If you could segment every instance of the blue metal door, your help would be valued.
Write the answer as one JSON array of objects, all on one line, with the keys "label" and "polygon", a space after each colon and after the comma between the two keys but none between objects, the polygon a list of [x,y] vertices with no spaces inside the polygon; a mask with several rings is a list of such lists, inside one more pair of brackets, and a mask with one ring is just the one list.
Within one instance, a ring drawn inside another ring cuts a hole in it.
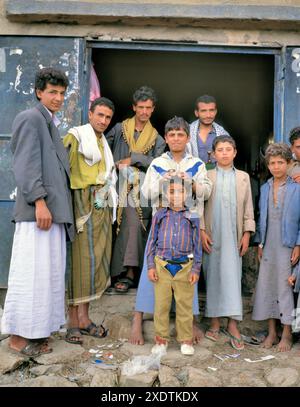
[{"label": "blue metal door", "polygon": [[290,130],[295,127],[300,126],[300,47],[287,47],[284,54],[284,99],[283,114],[284,118],[283,123],[283,138],[287,143]]},{"label": "blue metal door", "polygon": [[66,72],[70,81],[70,85],[67,91],[64,109],[60,114],[61,125],[60,130],[62,136],[71,126],[81,124],[82,108],[82,100],[80,88],[84,82],[83,78],[84,72],[84,40],[71,38],[35,37],[6,37],[0,37],[0,237],[1,241],[0,248],[0,287],[6,287],[9,267],[14,226],[11,221],[14,198],[15,183],[11,167],[11,155],[9,146],[12,122],[17,113],[25,109],[30,108],[36,104],[36,99],[34,93],[34,77],[37,70],[42,67],[52,66],[61,69]]}]

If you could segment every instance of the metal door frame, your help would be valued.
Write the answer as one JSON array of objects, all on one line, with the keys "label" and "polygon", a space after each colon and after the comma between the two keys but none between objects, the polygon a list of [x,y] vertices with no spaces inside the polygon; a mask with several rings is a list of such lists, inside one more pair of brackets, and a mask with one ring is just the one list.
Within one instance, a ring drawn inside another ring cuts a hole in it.
[{"label": "metal door frame", "polygon": [[[270,55],[274,55],[274,85],[273,108],[273,119],[274,141],[277,142],[283,141],[283,127],[284,105],[284,76],[285,58],[281,47],[271,47],[227,46],[216,46],[194,43],[147,41],[132,41],[128,42],[120,41],[99,41],[86,39],[85,61],[84,64],[87,83],[89,83],[89,76],[91,64],[92,53],[92,49],[115,49],[130,50],[153,51],[187,52],[204,53],[240,54],[257,55],[255,54]],[[83,112],[83,117],[85,123],[88,119],[89,91],[88,85],[85,89]]]}]

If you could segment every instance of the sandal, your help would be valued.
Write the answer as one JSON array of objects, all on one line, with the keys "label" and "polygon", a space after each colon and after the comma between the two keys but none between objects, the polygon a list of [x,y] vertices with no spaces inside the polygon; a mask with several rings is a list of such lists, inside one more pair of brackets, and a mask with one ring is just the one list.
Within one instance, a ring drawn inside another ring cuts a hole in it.
[{"label": "sandal", "polygon": [[68,328],[67,331],[65,338],[65,341],[72,344],[76,344],[80,345],[84,342],[83,341],[81,334],[81,330],[80,329],[75,327],[76,328]]},{"label": "sandal", "polygon": [[206,338],[212,340],[210,341],[216,342],[219,338],[220,330],[215,330],[210,328],[206,331],[205,336]]},{"label": "sandal", "polygon": [[10,348],[10,350],[14,353],[32,358],[34,358],[42,355],[51,353],[54,349],[47,347],[45,347],[45,343],[41,343],[29,341],[20,351]]},{"label": "sandal", "polygon": [[244,350],[245,346],[244,347],[244,342],[242,338],[238,338],[231,334],[227,331],[230,338],[230,342],[232,347],[237,350],[240,351],[240,350]]},{"label": "sandal", "polygon": [[98,338],[103,338],[107,336],[108,331],[101,323],[98,327],[95,323],[91,322],[86,328],[80,328],[80,333],[84,335],[87,335],[92,336]]},{"label": "sandal", "polygon": [[[123,277],[125,278],[121,278],[115,283],[114,288],[116,292],[121,293],[127,293],[130,288],[134,286],[134,280],[128,277]],[[116,286],[119,284],[123,285],[123,288],[119,287]]]}]

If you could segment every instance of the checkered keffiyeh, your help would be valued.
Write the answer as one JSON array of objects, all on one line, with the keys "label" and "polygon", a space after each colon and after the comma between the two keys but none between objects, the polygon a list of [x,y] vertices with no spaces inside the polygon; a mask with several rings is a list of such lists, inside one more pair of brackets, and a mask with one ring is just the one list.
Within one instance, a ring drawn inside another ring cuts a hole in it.
[{"label": "checkered keffiyeh", "polygon": [[[188,150],[189,153],[196,157],[199,157],[198,148],[198,144],[197,140],[199,129],[199,120],[196,120],[190,124],[190,146]],[[213,122],[212,126],[213,128],[212,132],[215,132],[216,136],[217,137],[223,135],[228,135],[229,137],[229,134],[223,127],[218,124],[214,122]]]}]

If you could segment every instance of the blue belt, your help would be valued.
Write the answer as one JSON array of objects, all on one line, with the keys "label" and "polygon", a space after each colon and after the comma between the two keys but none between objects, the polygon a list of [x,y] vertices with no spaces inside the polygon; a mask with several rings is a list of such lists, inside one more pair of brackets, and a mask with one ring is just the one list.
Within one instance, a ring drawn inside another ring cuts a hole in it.
[{"label": "blue belt", "polygon": [[184,267],[181,265],[189,262],[189,260],[188,256],[182,256],[178,258],[172,258],[171,260],[167,259],[163,259],[168,263],[165,267],[172,275],[174,277],[177,273],[179,271]]},{"label": "blue belt", "polygon": [[169,259],[165,258],[162,259],[170,264],[181,264],[188,263],[190,259],[189,258],[186,254],[185,256],[183,256],[176,258]]}]

